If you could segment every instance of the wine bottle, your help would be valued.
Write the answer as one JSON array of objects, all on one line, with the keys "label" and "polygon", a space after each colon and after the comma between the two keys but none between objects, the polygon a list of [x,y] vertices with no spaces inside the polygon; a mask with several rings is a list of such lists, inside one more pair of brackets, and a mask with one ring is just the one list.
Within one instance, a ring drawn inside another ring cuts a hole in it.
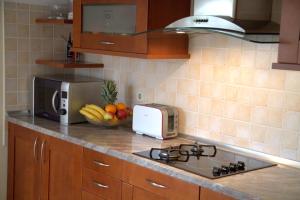
[{"label": "wine bottle", "polygon": [[71,36],[71,32],[69,35],[69,37],[67,42],[66,53],[67,60],[72,60],[73,56],[73,51],[72,53],[71,49],[73,45]]}]

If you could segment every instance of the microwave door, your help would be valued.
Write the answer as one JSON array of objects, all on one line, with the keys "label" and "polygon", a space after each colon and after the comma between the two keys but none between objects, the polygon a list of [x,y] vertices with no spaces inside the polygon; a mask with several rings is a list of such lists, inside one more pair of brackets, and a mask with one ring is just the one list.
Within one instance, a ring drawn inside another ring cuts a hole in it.
[{"label": "microwave door", "polygon": [[36,78],[35,80],[34,89],[34,114],[37,116],[44,117],[51,120],[60,121],[60,115],[58,114],[58,110],[60,105],[61,81],[48,80],[40,78]]}]

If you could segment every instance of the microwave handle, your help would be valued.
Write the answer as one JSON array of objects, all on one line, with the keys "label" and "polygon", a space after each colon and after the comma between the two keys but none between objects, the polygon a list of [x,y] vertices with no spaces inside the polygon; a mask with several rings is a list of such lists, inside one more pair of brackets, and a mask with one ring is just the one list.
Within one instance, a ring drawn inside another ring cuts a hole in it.
[{"label": "microwave handle", "polygon": [[53,92],[52,101],[52,107],[56,114],[57,113],[58,113],[57,109],[55,105],[55,101],[58,93],[58,90],[55,90],[54,94]]}]

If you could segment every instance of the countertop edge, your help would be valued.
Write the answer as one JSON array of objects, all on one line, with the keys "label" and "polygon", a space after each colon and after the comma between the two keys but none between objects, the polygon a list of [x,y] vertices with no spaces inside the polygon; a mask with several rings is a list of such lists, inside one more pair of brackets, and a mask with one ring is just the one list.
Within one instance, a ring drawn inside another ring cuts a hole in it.
[{"label": "countertop edge", "polygon": [[13,123],[18,125],[41,133],[56,138],[78,145],[83,147],[121,159],[155,171],[181,180],[190,183],[198,185],[201,187],[204,187],[231,197],[236,199],[240,199],[259,200],[260,198],[248,194],[237,190],[233,188],[230,188],[218,183],[215,183],[211,180],[204,178],[200,180],[190,173],[183,171],[180,174],[174,171],[172,167],[168,166],[162,166],[155,162],[132,154],[126,153],[101,146],[92,143],[86,142],[76,138],[67,135],[63,135],[54,131],[20,120],[11,116],[7,115],[6,117],[6,121]]}]

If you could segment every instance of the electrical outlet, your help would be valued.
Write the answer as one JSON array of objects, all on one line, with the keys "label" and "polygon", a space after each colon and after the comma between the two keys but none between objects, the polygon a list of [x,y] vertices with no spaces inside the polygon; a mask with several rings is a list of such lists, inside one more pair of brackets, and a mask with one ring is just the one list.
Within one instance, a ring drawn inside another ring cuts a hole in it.
[{"label": "electrical outlet", "polygon": [[142,102],[144,99],[144,94],[142,92],[138,92],[136,97],[137,99],[137,101]]}]

